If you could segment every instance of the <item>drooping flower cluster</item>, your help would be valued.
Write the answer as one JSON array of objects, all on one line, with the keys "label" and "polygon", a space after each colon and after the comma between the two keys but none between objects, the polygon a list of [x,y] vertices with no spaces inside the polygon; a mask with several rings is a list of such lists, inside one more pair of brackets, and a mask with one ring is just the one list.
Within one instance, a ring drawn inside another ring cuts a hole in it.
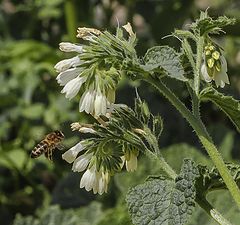
[{"label": "drooping flower cluster", "polygon": [[97,193],[101,195],[105,192],[106,193],[108,189],[108,185],[110,180],[110,174],[112,175],[116,172],[121,170],[126,161],[126,167],[127,171],[131,172],[136,170],[137,166],[137,155],[138,155],[137,151],[128,151],[124,156],[122,151],[119,151],[116,155],[116,152],[113,153],[113,149],[105,148],[102,152],[87,150],[88,146],[87,141],[81,141],[63,154],[61,157],[69,163],[73,163],[72,168],[73,172],[81,172],[85,171],[80,181],[80,188],[84,188],[88,191],[93,190],[94,195]]},{"label": "drooping flower cluster", "polygon": [[[59,44],[60,50],[66,52],[76,52],[77,56],[69,59],[65,59],[57,63],[54,68],[59,73],[56,79],[60,86],[64,86],[61,92],[65,94],[66,98],[70,100],[76,96],[82,87],[85,90],[82,95],[79,104],[79,111],[82,112],[84,111],[97,117],[100,115],[106,115],[107,111],[115,101],[115,87],[110,87],[110,85],[106,83],[106,78],[117,72],[110,68],[108,70],[100,68],[95,62],[89,65],[88,60],[81,60],[81,58],[86,52],[85,47],[87,46],[74,44],[67,42],[63,42]],[[93,43],[96,39],[101,33],[99,30],[91,28],[78,28],[78,37]]]},{"label": "drooping flower cluster", "polygon": [[221,50],[215,45],[211,42],[208,42],[208,43],[204,48],[203,62],[201,67],[201,71],[202,79],[203,79],[207,82],[212,82],[210,81],[214,80],[217,87],[219,87],[219,85],[222,89],[225,85],[225,83],[229,85],[229,81],[227,73],[227,64],[226,60],[222,54]]},{"label": "drooping flower cluster", "polygon": [[[58,73],[57,80],[59,84],[63,87],[62,91],[68,99],[72,100],[82,89],[82,93],[79,103],[79,111],[88,113],[94,116],[100,124],[97,125],[73,123],[71,126],[72,130],[77,130],[82,133],[87,133],[90,137],[85,140],[80,142],[71,148],[62,155],[63,159],[72,164],[72,170],[75,172],[84,172],[80,182],[80,188],[84,188],[88,191],[93,190],[93,193],[97,193],[102,194],[107,191],[108,186],[111,176],[122,170],[125,164],[128,173],[137,170],[137,159],[139,152],[136,146],[141,145],[140,137],[135,134],[141,134],[142,130],[142,123],[134,119],[131,111],[125,106],[114,104],[115,100],[115,90],[117,85],[121,78],[123,69],[121,70],[124,63],[124,58],[136,59],[135,48],[136,36],[129,23],[122,27],[128,32],[128,39],[124,38],[122,32],[118,27],[116,37],[107,32],[102,32],[92,28],[78,28],[78,38],[89,41],[89,45],[78,45],[70,43],[60,43],[59,48],[65,52],[75,52],[78,54],[72,58],[63,60],[56,64],[55,68]],[[118,125],[117,116],[122,117],[122,127]],[[120,136],[128,132],[128,137],[121,139]],[[114,120],[111,115],[116,114]],[[133,61],[126,60],[127,64]]]},{"label": "drooping flower cluster", "polygon": [[108,172],[103,170],[104,169],[97,170],[96,165],[96,160],[94,156],[94,153],[92,152],[87,151],[79,156],[78,155],[79,153],[84,151],[86,147],[86,143],[87,142],[83,141],[77,144],[71,148],[62,155],[62,158],[68,162],[69,163],[73,163],[72,170],[75,172],[82,172],[86,170],[83,175],[80,181],[80,188],[86,187],[84,188],[88,191],[93,190],[94,194],[99,193],[100,195],[107,191],[108,184],[110,179],[110,176]]},{"label": "drooping flower cluster", "polygon": [[[108,184],[110,180],[110,176],[117,172],[120,172],[123,168],[124,164],[126,164],[126,170],[131,173],[137,169],[137,158],[139,151],[135,148],[129,144],[126,144],[121,147],[121,144],[119,144],[108,142],[105,145],[97,141],[87,140],[83,140],[71,148],[62,155],[62,158],[69,163],[73,163],[72,168],[73,172],[81,172],[85,171],[80,181],[80,188],[84,188],[88,191],[93,190],[94,194],[98,193],[100,195],[107,192]],[[84,133],[88,131],[88,133],[92,134],[96,134],[95,130],[87,125],[82,125],[78,123],[72,123],[71,126],[72,130],[77,130]]]}]

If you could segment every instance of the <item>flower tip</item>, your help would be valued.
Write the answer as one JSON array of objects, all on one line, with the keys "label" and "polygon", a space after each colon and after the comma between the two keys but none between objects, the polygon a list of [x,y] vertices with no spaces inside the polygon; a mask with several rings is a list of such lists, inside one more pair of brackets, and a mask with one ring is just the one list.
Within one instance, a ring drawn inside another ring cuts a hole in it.
[{"label": "flower tip", "polygon": [[126,25],[122,26],[128,33],[130,36],[134,36],[135,35],[132,29],[132,27],[130,23],[128,22]]},{"label": "flower tip", "polygon": [[81,45],[77,45],[69,42],[62,42],[60,43],[59,44],[59,49],[64,52],[73,52],[82,53],[83,51],[83,47]]},{"label": "flower tip", "polygon": [[101,33],[101,31],[97,29],[93,28],[80,27],[77,29],[77,33],[76,37],[79,38],[83,39],[84,40],[89,40],[91,41],[93,36],[96,35],[94,36],[99,36]]},{"label": "flower tip", "polygon": [[70,125],[70,126],[73,132],[74,131],[79,130],[81,128],[81,124],[79,122],[75,122]]},{"label": "flower tip", "polygon": [[68,151],[63,154],[62,155],[62,159],[68,162],[68,163],[72,163],[75,159],[75,157],[73,157]]}]

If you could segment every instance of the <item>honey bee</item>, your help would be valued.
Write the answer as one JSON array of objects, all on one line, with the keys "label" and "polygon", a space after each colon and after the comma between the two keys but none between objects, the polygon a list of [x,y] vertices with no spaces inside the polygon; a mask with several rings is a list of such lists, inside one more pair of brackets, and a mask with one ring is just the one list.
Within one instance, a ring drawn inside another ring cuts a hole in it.
[{"label": "honey bee", "polygon": [[63,139],[64,139],[64,135],[61,131],[57,130],[46,135],[44,139],[39,143],[37,145],[32,151],[30,155],[31,158],[36,158],[40,156],[40,155],[44,153],[46,158],[52,161],[52,152],[57,149],[61,149],[62,147],[60,144]]}]

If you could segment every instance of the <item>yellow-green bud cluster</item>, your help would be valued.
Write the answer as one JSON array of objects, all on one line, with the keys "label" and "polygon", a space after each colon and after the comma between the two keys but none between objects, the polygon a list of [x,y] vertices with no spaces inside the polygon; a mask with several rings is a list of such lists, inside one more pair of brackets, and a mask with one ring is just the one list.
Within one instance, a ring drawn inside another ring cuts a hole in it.
[{"label": "yellow-green bud cluster", "polygon": [[213,45],[210,41],[204,48],[205,63],[206,63],[208,73],[210,77],[214,77],[214,76],[216,73],[221,71],[221,63],[220,56],[221,58],[221,53],[218,47]]}]

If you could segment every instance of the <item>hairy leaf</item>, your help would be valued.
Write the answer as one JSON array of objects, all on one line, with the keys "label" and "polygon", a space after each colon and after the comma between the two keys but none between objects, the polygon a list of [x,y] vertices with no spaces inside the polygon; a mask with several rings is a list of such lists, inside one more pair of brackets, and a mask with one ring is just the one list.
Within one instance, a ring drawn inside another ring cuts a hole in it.
[{"label": "hairy leaf", "polygon": [[184,71],[183,67],[181,63],[180,56],[174,49],[167,46],[156,46],[148,50],[144,57],[145,66],[144,64],[141,68],[148,72],[162,72],[171,77],[180,80],[184,81],[188,80],[184,77]]},{"label": "hairy leaf", "polygon": [[[200,176],[197,182],[197,184],[198,188],[202,195],[206,195],[209,192],[214,190],[225,189],[226,189],[226,186],[221,176],[216,168],[217,167],[214,167],[211,169],[210,170],[205,166],[198,165],[199,173],[200,171]],[[231,174],[238,186],[240,186],[240,165],[232,163],[227,163],[226,165]]]},{"label": "hairy leaf", "polygon": [[211,101],[225,113],[233,123],[236,127],[239,132],[240,130],[240,102],[232,97],[230,96],[226,96],[218,91],[211,87],[205,89],[201,92],[200,97],[201,101]]},{"label": "hairy leaf", "polygon": [[207,12],[202,12],[200,18],[201,19],[196,20],[196,22],[192,24],[192,29],[199,32],[201,36],[208,33],[219,33],[219,31],[221,31],[223,27],[234,24],[236,20],[232,18],[229,18],[225,16],[221,16],[216,19],[212,19],[212,18],[207,16]]},{"label": "hairy leaf", "polygon": [[143,184],[139,185],[134,188],[130,190],[127,196],[127,201],[130,213],[132,217],[134,224],[139,224],[143,225],[148,224],[154,224],[165,225],[186,224],[189,216],[192,212],[195,206],[195,197],[196,193],[195,186],[195,180],[199,175],[197,167],[196,168],[195,163],[188,159],[185,159],[180,173],[175,182],[162,177],[148,181]]}]

